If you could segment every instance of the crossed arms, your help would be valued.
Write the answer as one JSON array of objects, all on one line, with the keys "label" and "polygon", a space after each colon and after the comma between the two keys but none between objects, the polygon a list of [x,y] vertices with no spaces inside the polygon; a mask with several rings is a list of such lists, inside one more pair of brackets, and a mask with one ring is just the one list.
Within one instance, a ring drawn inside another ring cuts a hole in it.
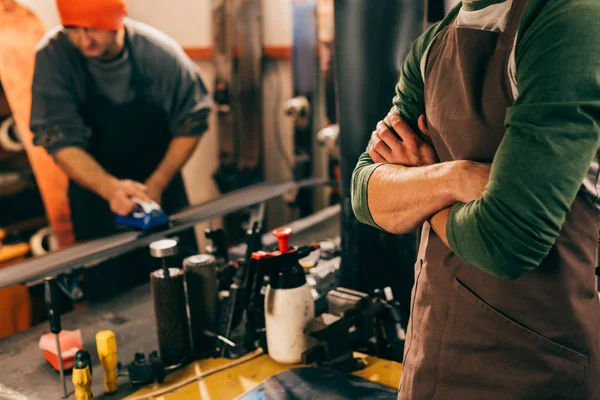
[{"label": "crossed arms", "polygon": [[[430,217],[433,227],[446,244],[445,220],[441,217],[447,213],[446,208],[458,202],[469,202],[480,198],[488,181],[490,165],[463,160],[439,163],[435,152],[428,138],[428,133],[423,114],[419,118],[419,132],[414,132],[396,113],[391,113],[377,125],[377,130],[373,132],[367,151],[371,161],[379,163],[370,177],[367,187],[368,209],[375,225],[387,231],[398,234],[407,233],[414,230]],[[366,158],[363,162],[368,166]],[[390,130],[389,125],[397,135]]]},{"label": "crossed arms", "polygon": [[[516,78],[520,95],[514,104],[507,109],[504,138],[490,167],[464,160],[440,163],[430,157],[425,125],[418,118],[426,112],[424,104],[424,85],[419,66],[425,49],[440,28],[437,24],[418,39],[403,66],[392,110],[386,121],[403,139],[395,143],[387,126],[379,124],[367,149],[359,159],[352,178],[352,206],[358,220],[393,233],[410,232],[428,218],[436,232],[458,256],[473,266],[504,279],[515,279],[538,267],[555,242],[600,145],[600,56],[600,26],[591,22],[591,18],[600,16],[600,3],[590,1],[578,3],[566,2],[545,8],[519,37],[517,44]],[[552,38],[560,38],[559,44],[548,45]]]}]

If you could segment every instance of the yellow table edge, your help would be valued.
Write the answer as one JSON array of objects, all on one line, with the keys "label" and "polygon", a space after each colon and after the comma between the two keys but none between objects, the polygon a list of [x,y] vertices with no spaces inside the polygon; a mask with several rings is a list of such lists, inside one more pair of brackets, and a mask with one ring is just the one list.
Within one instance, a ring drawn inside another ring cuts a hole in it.
[{"label": "yellow table edge", "polygon": [[[275,362],[268,355],[258,353],[248,355],[247,359],[240,359],[234,360],[223,358],[214,358],[197,361],[192,363],[181,370],[171,373],[161,385],[157,384],[144,388],[125,398],[125,400],[156,399],[161,400],[181,400],[190,399],[213,400],[226,400],[233,399],[258,385],[263,381],[272,376],[285,370],[307,365],[286,365]],[[363,359],[366,365],[364,369],[352,373],[373,382],[377,382],[392,388],[398,388],[402,367],[400,363],[366,355],[360,352],[353,355]],[[165,393],[170,387],[174,390]]]}]

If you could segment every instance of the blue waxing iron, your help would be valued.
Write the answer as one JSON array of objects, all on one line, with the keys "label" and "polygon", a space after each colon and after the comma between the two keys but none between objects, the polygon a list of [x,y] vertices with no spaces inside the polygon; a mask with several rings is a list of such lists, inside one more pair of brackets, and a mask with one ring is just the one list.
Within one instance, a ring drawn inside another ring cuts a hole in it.
[{"label": "blue waxing iron", "polygon": [[138,229],[144,230],[169,224],[169,218],[162,208],[155,201],[143,201],[136,197],[131,198],[137,205],[133,212],[126,216],[117,215],[115,218],[115,222],[117,225],[126,226]]}]

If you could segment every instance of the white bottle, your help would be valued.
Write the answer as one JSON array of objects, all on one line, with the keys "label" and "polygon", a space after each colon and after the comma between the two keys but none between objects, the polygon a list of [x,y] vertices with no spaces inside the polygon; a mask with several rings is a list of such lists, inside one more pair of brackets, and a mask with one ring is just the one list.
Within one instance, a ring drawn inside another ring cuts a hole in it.
[{"label": "white bottle", "polygon": [[307,284],[304,272],[301,265],[282,268],[271,275],[270,283],[267,287],[265,295],[265,323],[268,353],[273,360],[283,364],[296,364],[302,362],[302,353],[309,348],[310,338],[304,334],[304,329],[307,324],[315,315],[315,306],[310,286]]}]

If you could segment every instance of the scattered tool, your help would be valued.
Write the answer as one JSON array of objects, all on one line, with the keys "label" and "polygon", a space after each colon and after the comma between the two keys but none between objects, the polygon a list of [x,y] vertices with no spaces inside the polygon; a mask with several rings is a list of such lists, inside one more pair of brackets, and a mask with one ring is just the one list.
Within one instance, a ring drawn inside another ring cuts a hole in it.
[{"label": "scattered tool", "polygon": [[[285,238],[281,237],[281,249],[287,252],[276,251],[271,253],[262,251],[261,232],[261,219],[257,218],[252,223],[252,227],[247,231],[246,240],[247,247],[246,258],[241,258],[237,260],[238,269],[226,294],[222,294],[222,299],[220,303],[217,332],[234,342],[235,346],[222,346],[216,349],[216,354],[221,356],[235,359],[259,347],[263,349],[268,349],[265,315],[266,290],[270,282],[275,282],[271,287],[271,291],[278,292],[278,296],[271,296],[278,302],[287,297],[285,286],[297,284],[296,290],[305,294],[303,296],[290,296],[294,302],[306,300],[307,311],[315,309],[313,294],[314,285],[318,285],[317,279],[313,279],[312,286],[307,285],[307,280],[303,269],[299,264],[299,260],[306,257],[315,250],[319,248],[318,244],[296,248],[288,245],[287,240],[292,229],[286,228],[274,231],[277,237],[281,232]],[[281,340],[288,340],[287,336]],[[303,307],[302,316],[305,311]]]},{"label": "scattered tool", "polygon": [[271,253],[260,251],[253,253],[252,257],[255,263],[262,264],[257,268],[260,272],[263,266],[269,273],[269,282],[265,293],[264,308],[267,347],[269,356],[277,362],[287,364],[295,364],[302,361],[302,354],[309,348],[309,338],[304,332],[306,325],[315,315],[315,305],[310,286],[307,282],[304,270],[299,263],[300,260],[319,248],[318,244],[296,248],[289,245],[289,238],[292,233],[292,228],[278,228],[273,231],[273,235],[278,239],[279,250]]},{"label": "scattered tool", "polygon": [[89,353],[85,350],[79,350],[75,356],[75,364],[72,371],[72,380],[75,391],[75,400],[91,400],[93,396],[91,389],[92,381],[92,366]]},{"label": "scattered tool", "polygon": [[402,362],[404,346],[406,321],[401,314],[398,302],[394,300],[390,289],[377,290],[371,295],[342,287],[338,287],[327,294],[327,311],[314,318],[307,325],[304,332],[316,340],[316,344],[302,354],[302,360],[304,364],[313,364],[348,372],[362,369],[364,364],[362,359],[354,357],[353,353],[356,351],[395,361]]},{"label": "scattered tool", "polygon": [[[252,254],[262,248],[261,234],[263,217],[260,213],[256,214],[252,213],[251,228],[247,230],[245,239],[246,245],[245,258],[238,258],[234,276],[228,281],[219,279],[222,299],[220,302],[216,330],[221,335],[235,343],[235,347],[222,340],[216,343],[215,354],[222,357],[237,358],[257,348],[254,328],[247,322],[260,318],[253,318],[249,315],[252,311],[248,305],[256,272],[256,265],[252,263],[254,269],[250,269]],[[229,345],[224,347],[223,342]],[[262,308],[262,302],[259,307]]]},{"label": "scattered tool", "polygon": [[[306,333],[317,341],[316,345],[312,347],[303,354],[303,363],[308,364],[315,363],[320,366],[348,372],[363,369],[362,359],[354,357],[353,352],[359,348],[363,351],[365,343],[372,342],[375,334],[375,317],[380,311],[382,307],[378,301],[367,294],[340,287],[329,292],[327,296],[328,307],[327,311],[312,320],[307,324]],[[367,354],[374,354],[372,348]]]},{"label": "scattered tool", "polygon": [[62,330],[59,335],[61,353],[61,357],[59,360],[56,343],[55,336],[52,332],[41,335],[38,346],[43,352],[43,356],[56,371],[60,371],[60,359],[62,359],[62,368],[66,371],[74,367],[76,351],[83,349],[83,344],[81,330],[77,329],[78,330]]},{"label": "scattered tool", "polygon": [[244,292],[246,288],[243,283],[244,281],[243,277],[247,270],[245,259],[240,259],[237,264],[238,266],[237,273],[229,287],[224,298],[221,300],[219,310],[217,322],[216,331],[227,338],[231,338],[235,340],[241,338],[236,346],[223,346],[220,342],[216,342],[216,346],[215,350],[216,354],[222,357],[227,357],[236,358],[248,350],[240,346],[244,341],[243,339],[245,332],[241,332],[238,338],[232,338],[233,330],[240,327],[241,319],[244,313],[246,305]]},{"label": "scattered tool", "polygon": [[59,335],[62,329],[61,324],[60,312],[56,282],[53,278],[46,278],[44,282],[45,292],[45,301],[48,313],[48,318],[51,332],[55,335],[60,376],[63,387],[63,398],[68,398],[67,392],[63,364]]},{"label": "scattered tool", "polygon": [[96,333],[96,342],[98,355],[104,372],[104,385],[106,393],[113,393],[117,391],[118,387],[116,372],[118,358],[117,355],[117,346],[114,332],[108,330],[104,330]]},{"label": "scattered tool", "polygon": [[219,228],[214,230],[208,229],[205,230],[205,235],[206,239],[210,240],[211,244],[206,247],[206,252],[214,256],[218,263],[228,263],[228,253],[226,237],[224,229]]},{"label": "scattered tool", "polygon": [[226,235],[222,228],[212,230],[210,229],[205,230],[205,237],[212,243],[206,247],[206,253],[213,256],[216,261],[217,277],[218,287],[219,291],[228,290],[233,278],[235,275],[238,267],[236,263],[230,261],[228,251]]},{"label": "scattered tool", "polygon": [[143,353],[135,353],[134,359],[127,367],[130,383],[134,389],[156,382],[162,383],[166,375],[164,365],[157,352],[154,351],[150,353],[147,359]]},{"label": "scattered tool", "polygon": [[403,358],[406,335],[405,327],[407,326],[408,320],[407,316],[403,315],[400,303],[394,298],[392,290],[389,286],[383,289],[383,293],[380,289],[375,291],[375,295],[379,298],[383,305],[380,327],[382,334],[386,339],[380,348],[378,356],[391,360],[402,362]]},{"label": "scattered tool", "polygon": [[169,219],[163,209],[154,201],[143,201],[137,197],[133,197],[132,200],[137,206],[135,210],[130,214],[126,216],[117,215],[115,218],[115,224],[122,226],[126,226],[142,230],[146,230],[163,226],[168,225]]}]

